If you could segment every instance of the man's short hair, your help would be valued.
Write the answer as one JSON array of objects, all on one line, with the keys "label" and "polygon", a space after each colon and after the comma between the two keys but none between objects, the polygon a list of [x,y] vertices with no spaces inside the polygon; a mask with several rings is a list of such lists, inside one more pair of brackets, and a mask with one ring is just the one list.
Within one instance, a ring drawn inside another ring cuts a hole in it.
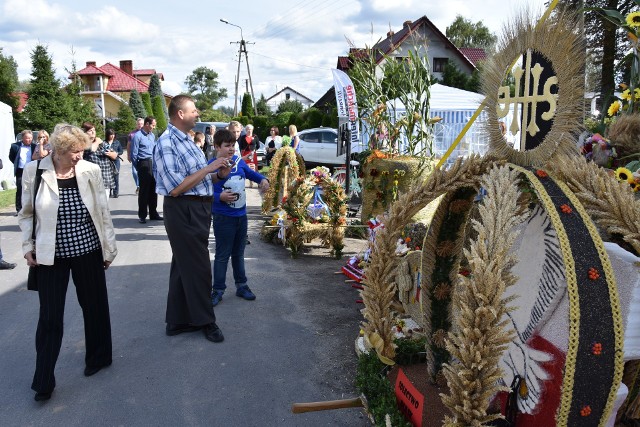
[{"label": "man's short hair", "polygon": [[178,111],[183,110],[185,107],[186,103],[193,100],[192,96],[181,94],[183,95],[178,95],[172,98],[169,105],[168,110],[169,117],[172,118],[177,116]]},{"label": "man's short hair", "polygon": [[21,133],[21,134],[23,138],[26,134],[30,134],[33,135],[33,132],[30,130],[23,130]]},{"label": "man's short hair", "polygon": [[154,116],[147,116],[144,120],[144,125],[150,125],[156,120]]},{"label": "man's short hair", "polygon": [[215,133],[213,138],[214,146],[219,147],[221,147],[223,143],[227,142],[231,143],[235,143],[236,141],[234,134],[229,130],[225,129],[221,130],[220,130]]},{"label": "man's short hair", "polygon": [[228,126],[230,130],[233,127],[239,127],[242,131],[243,126],[242,125],[239,121],[234,121],[236,120],[232,121],[231,121]]}]

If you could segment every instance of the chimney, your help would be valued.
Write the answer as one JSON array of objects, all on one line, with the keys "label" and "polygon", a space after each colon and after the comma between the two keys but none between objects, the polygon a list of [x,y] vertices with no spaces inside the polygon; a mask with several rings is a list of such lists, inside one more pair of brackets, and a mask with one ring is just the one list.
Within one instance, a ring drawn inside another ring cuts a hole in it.
[{"label": "chimney", "polygon": [[132,76],[133,76],[133,65],[132,60],[121,60],[120,63],[120,67],[122,70],[123,71]]},{"label": "chimney", "polygon": [[408,28],[412,23],[412,21],[410,20],[408,20],[403,23],[403,27],[407,27]]},{"label": "chimney", "polygon": [[86,63],[86,67],[95,66],[96,66],[96,62],[94,61],[87,61]]},{"label": "chimney", "polygon": [[391,30],[387,32],[387,38],[389,38],[393,36],[395,34],[393,30]]}]

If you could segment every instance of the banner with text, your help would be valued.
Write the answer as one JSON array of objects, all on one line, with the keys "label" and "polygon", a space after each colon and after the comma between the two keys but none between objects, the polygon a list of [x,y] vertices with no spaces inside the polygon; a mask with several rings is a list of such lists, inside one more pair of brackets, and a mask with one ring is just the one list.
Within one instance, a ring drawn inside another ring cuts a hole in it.
[{"label": "banner with text", "polygon": [[360,139],[358,121],[358,110],[355,89],[349,76],[341,70],[332,69],[338,114],[339,118],[347,118],[350,125],[351,135],[351,143],[352,151],[361,151],[359,145]]}]

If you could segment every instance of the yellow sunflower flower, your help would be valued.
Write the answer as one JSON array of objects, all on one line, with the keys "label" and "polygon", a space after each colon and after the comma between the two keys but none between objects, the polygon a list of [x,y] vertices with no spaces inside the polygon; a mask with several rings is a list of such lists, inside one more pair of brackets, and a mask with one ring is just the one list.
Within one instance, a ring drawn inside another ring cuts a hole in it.
[{"label": "yellow sunflower flower", "polygon": [[629,89],[627,89],[621,94],[621,98],[626,101],[629,101],[631,98],[631,94]]},{"label": "yellow sunflower flower", "polygon": [[633,191],[636,192],[640,191],[640,184],[634,181],[635,182],[630,183],[630,185]]},{"label": "yellow sunflower flower", "polygon": [[615,171],[615,175],[618,180],[622,182],[624,181],[633,180],[632,172],[628,169],[624,167],[620,167]]},{"label": "yellow sunflower flower", "polygon": [[634,90],[635,98],[636,102],[638,100],[640,100],[640,88],[635,88]]},{"label": "yellow sunflower flower", "polygon": [[608,110],[608,114],[609,116],[613,116],[616,115],[622,106],[621,102],[619,101],[615,101],[609,106]]},{"label": "yellow sunflower flower", "polygon": [[635,12],[631,13],[630,14],[626,16],[626,22],[630,27],[635,28],[640,27],[640,11]]}]

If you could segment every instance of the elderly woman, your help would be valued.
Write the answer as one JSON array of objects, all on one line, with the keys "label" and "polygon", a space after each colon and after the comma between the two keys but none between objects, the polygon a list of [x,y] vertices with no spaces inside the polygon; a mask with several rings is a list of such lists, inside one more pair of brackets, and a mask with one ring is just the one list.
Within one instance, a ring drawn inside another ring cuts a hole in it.
[{"label": "elderly woman", "polygon": [[[84,375],[91,376],[112,363],[112,342],[105,272],[117,254],[115,234],[99,167],[82,159],[85,147],[90,143],[88,135],[76,126],[57,126],[51,137],[53,154],[38,162],[29,162],[23,174],[23,195],[24,205],[19,217],[19,224],[22,231],[22,248],[29,267],[36,267],[37,286],[40,304],[39,317],[36,335],[36,367],[32,385],[36,401],[49,400],[56,384],[54,371],[62,343],[65,297],[71,273],[84,320],[86,353]],[[35,241],[32,237],[34,210],[36,219]],[[35,184],[40,181],[34,201]]]},{"label": "elderly woman", "polygon": [[45,129],[38,131],[37,135],[37,144],[34,151],[32,156],[32,160],[36,160],[41,159],[47,156],[51,153],[51,146],[49,142],[49,134]]}]

